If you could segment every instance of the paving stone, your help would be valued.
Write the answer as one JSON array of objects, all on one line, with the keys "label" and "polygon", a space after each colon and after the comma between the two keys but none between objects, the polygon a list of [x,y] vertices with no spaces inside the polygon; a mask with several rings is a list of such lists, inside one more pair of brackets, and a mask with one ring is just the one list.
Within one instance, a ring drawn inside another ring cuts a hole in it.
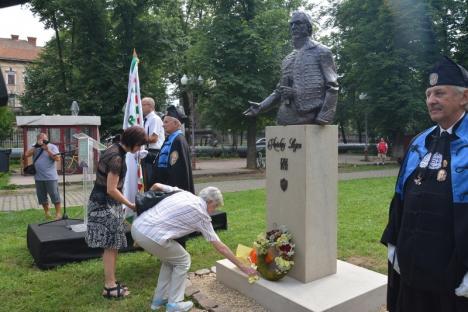
[{"label": "paving stone", "polygon": [[201,292],[197,292],[199,293],[195,293],[193,296],[193,299],[197,301],[201,300],[205,298],[209,298],[203,293]]},{"label": "paving stone", "polygon": [[185,281],[185,286],[186,288],[192,286],[193,285],[191,281],[189,281],[191,280],[187,278]]},{"label": "paving stone", "polygon": [[206,309],[214,308],[218,306],[218,303],[214,300],[207,297],[199,300],[197,300],[199,305]]},{"label": "paving stone", "polygon": [[210,268],[211,272],[216,274],[216,266],[213,266]]},{"label": "paving stone", "polygon": [[210,270],[208,269],[201,269],[196,271],[195,270],[195,274],[201,276],[201,275],[205,275],[210,273]]},{"label": "paving stone", "polygon": [[228,307],[224,305],[219,305],[219,306],[212,308],[211,308],[207,311],[212,312],[231,312],[231,309]]},{"label": "paving stone", "polygon": [[185,296],[190,297],[200,292],[200,288],[199,290],[198,288],[191,286],[185,288]]},{"label": "paving stone", "polygon": [[188,278],[191,279],[193,279],[195,277],[195,273],[193,272],[189,272],[188,274]]}]

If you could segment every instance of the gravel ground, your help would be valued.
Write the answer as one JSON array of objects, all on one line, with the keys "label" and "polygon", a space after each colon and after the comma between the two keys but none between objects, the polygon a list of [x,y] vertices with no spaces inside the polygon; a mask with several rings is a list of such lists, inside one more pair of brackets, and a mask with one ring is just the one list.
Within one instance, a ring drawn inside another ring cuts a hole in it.
[{"label": "gravel ground", "polygon": [[[212,273],[200,276],[196,275],[193,273],[189,273],[189,278],[193,286],[198,289],[219,304],[228,307],[231,312],[268,312],[268,310],[264,308],[253,300],[247,297],[235,290],[225,286],[222,284],[216,281],[216,274]],[[387,312],[386,308],[384,306],[380,308],[379,312]],[[207,310],[194,309],[193,312],[200,311],[205,311]]]},{"label": "gravel ground", "polygon": [[227,287],[216,281],[216,274],[212,273],[200,276],[196,276],[192,273],[188,275],[193,286],[198,289],[219,304],[228,307],[231,312],[269,312],[267,310],[253,300],[245,296],[237,291]]}]

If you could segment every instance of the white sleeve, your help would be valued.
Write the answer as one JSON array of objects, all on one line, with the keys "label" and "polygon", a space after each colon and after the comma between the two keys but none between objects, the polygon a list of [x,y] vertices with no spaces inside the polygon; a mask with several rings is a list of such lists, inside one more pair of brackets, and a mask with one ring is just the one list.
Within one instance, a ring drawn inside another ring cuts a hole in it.
[{"label": "white sleeve", "polygon": [[157,116],[156,117],[154,120],[154,129],[153,133],[157,134],[159,138],[160,137],[164,132],[162,120]]},{"label": "white sleeve", "polygon": [[393,245],[389,243],[387,244],[388,250],[388,258],[389,262],[393,265],[394,270],[398,273],[400,273],[400,270],[396,253],[396,247]]},{"label": "white sleeve", "polygon": [[57,146],[53,144],[50,146],[50,152],[55,155],[55,154],[59,154],[59,150]]},{"label": "white sleeve", "polygon": [[148,131],[149,135],[158,134],[156,131],[157,125],[156,127],[157,123],[157,118],[155,117],[153,118],[152,118],[150,123],[148,127]]},{"label": "white sleeve", "polygon": [[466,273],[461,283],[458,288],[455,289],[455,293],[457,296],[461,296],[468,297],[468,273]]}]

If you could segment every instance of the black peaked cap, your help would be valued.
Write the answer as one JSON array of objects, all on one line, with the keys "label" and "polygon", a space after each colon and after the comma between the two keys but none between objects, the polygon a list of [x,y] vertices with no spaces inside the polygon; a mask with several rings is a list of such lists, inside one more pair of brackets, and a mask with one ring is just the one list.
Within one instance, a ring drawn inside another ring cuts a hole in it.
[{"label": "black peaked cap", "polygon": [[181,123],[185,123],[187,119],[187,117],[181,108],[173,105],[172,105],[167,108],[167,111],[165,115],[166,116],[172,117],[178,119]]},{"label": "black peaked cap", "polygon": [[429,76],[429,87],[441,85],[448,85],[464,87],[468,87],[468,71],[464,68],[456,63],[448,57],[444,56],[434,66],[431,70]]}]

